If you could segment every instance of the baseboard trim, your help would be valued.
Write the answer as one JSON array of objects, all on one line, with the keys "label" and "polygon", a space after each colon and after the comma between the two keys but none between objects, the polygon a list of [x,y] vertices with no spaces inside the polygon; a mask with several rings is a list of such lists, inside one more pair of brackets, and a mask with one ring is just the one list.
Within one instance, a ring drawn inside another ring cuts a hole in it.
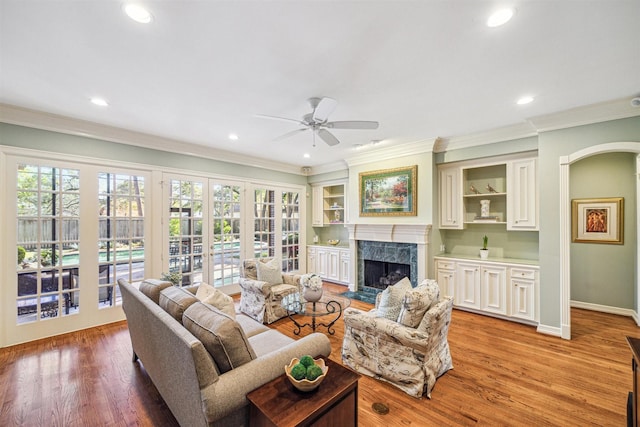
[{"label": "baseboard trim", "polygon": [[539,324],[537,327],[536,331],[539,333],[554,336],[561,338],[562,338],[562,330],[561,328],[552,326]]},{"label": "baseboard trim", "polygon": [[637,312],[632,309],[628,309],[604,305],[571,300],[569,305],[573,308],[576,308],[613,314],[625,316],[632,317],[638,325],[638,316]]}]

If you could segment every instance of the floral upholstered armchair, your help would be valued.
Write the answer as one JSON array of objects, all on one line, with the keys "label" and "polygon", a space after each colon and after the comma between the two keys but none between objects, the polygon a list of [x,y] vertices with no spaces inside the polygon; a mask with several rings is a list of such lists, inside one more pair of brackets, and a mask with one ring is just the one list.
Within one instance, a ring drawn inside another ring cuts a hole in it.
[{"label": "floral upholstered armchair", "polygon": [[241,275],[239,283],[241,288],[240,311],[262,323],[268,324],[288,315],[281,303],[283,297],[300,291],[300,275],[282,272],[280,259],[274,258],[262,258],[260,259],[247,259],[242,262]]},{"label": "floral upholstered armchair", "polygon": [[342,358],[344,363],[359,373],[388,382],[410,395],[418,398],[426,395],[429,399],[437,378],[453,367],[447,338],[453,303],[453,297],[440,297],[438,284],[432,280],[427,280],[413,289],[408,279],[404,280],[378,294],[375,308],[367,312],[349,307],[344,314],[345,329],[342,350]]}]

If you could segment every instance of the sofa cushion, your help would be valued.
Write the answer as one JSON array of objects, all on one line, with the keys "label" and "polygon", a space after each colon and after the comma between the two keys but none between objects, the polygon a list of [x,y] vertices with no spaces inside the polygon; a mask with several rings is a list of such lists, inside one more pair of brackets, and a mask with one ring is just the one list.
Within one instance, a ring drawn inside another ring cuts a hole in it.
[{"label": "sofa cushion", "polygon": [[198,287],[195,296],[202,302],[213,306],[232,317],[235,318],[235,305],[232,297],[206,283],[202,282]]},{"label": "sofa cushion", "polygon": [[221,374],[238,367],[256,358],[256,355],[239,323],[213,306],[197,301],[184,311],[182,322],[185,328],[201,341],[214,360]]},{"label": "sofa cushion", "polygon": [[383,317],[397,322],[397,320],[401,310],[403,298],[406,292],[412,288],[410,280],[406,277],[395,284],[386,288],[381,294],[376,313],[376,317]]},{"label": "sofa cushion", "polygon": [[[241,313],[236,316],[235,320],[239,323],[245,334],[249,338],[255,335],[271,330],[270,328],[248,316]],[[255,352],[258,354],[258,351]]]},{"label": "sofa cushion", "polygon": [[267,282],[272,285],[282,284],[283,280],[282,277],[282,273],[280,263],[278,259],[275,258],[267,263],[257,262],[257,277],[259,281]]},{"label": "sofa cushion", "polygon": [[186,290],[176,286],[171,286],[164,289],[160,292],[159,305],[169,314],[182,324],[182,317],[184,312],[189,306],[198,301],[194,294]]},{"label": "sofa cushion", "polygon": [[146,279],[140,284],[139,289],[141,292],[152,300],[157,304],[159,303],[160,292],[164,289],[172,285],[172,283],[168,281],[153,279]]},{"label": "sofa cushion", "polygon": [[400,313],[397,320],[399,323],[412,328],[418,327],[424,315],[434,302],[439,300],[439,288],[435,280],[426,279],[417,287],[406,292],[403,299]]}]

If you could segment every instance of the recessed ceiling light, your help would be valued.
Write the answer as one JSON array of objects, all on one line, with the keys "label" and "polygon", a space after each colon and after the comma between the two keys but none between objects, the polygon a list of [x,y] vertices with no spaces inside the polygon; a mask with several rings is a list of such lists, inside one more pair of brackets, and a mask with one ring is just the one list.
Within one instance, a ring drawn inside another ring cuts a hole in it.
[{"label": "recessed ceiling light", "polygon": [[311,157],[309,153],[304,153],[303,156],[305,158],[309,158]]},{"label": "recessed ceiling light", "polygon": [[143,7],[139,5],[135,4],[125,4],[124,9],[125,13],[132,19],[137,22],[142,23],[150,23],[153,18],[150,12]]},{"label": "recessed ceiling light", "polygon": [[507,9],[501,9],[493,13],[487,20],[486,25],[489,27],[497,27],[502,25],[508,22],[512,18],[514,13],[514,9],[510,9],[506,8]]},{"label": "recessed ceiling light", "polygon": [[103,107],[105,107],[109,105],[107,101],[105,99],[97,97],[93,97],[90,101],[95,105]]},{"label": "recessed ceiling light", "polygon": [[523,105],[531,103],[534,99],[532,96],[523,96],[517,100],[517,104],[519,105]]},{"label": "recessed ceiling light", "polygon": [[238,135],[234,133],[230,133],[228,136],[229,139],[234,141],[238,140]]}]

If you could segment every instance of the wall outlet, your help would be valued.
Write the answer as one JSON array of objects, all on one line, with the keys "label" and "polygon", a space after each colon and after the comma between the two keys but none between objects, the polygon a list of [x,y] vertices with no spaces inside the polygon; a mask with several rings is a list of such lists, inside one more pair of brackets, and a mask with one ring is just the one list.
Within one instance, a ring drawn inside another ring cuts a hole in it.
[{"label": "wall outlet", "polygon": [[445,252],[446,250],[445,244],[441,244],[440,247],[440,252]]}]

